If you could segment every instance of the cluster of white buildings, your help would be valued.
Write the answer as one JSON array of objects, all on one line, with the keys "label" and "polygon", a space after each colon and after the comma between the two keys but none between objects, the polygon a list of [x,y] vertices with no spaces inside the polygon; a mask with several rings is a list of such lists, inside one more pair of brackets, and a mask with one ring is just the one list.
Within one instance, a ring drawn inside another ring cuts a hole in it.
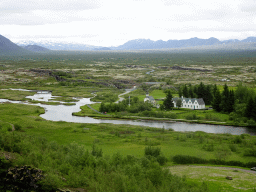
[{"label": "cluster of white buildings", "polygon": [[[173,98],[174,107],[177,108],[178,108],[177,103],[179,99],[181,101],[181,105],[180,108],[197,109],[205,109],[205,104],[203,99],[202,98],[196,99],[198,98],[185,98],[182,96],[181,98],[175,97],[177,98]],[[159,104],[157,104],[155,100],[151,95],[150,97],[147,93],[145,100],[144,98],[144,102],[148,101],[149,102],[155,107],[159,108]]]}]

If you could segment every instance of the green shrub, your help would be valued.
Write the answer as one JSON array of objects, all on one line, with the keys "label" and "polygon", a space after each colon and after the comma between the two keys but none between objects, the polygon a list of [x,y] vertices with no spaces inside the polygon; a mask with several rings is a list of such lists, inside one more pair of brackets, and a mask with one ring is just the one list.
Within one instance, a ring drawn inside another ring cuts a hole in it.
[{"label": "green shrub", "polygon": [[188,120],[195,120],[199,119],[195,113],[191,114],[189,114],[185,116],[185,119]]},{"label": "green shrub", "polygon": [[251,120],[247,120],[247,122],[248,126],[255,127],[256,127],[256,122],[254,120],[250,119]]},{"label": "green shrub", "polygon": [[233,144],[230,144],[229,147],[232,152],[237,152],[237,145]]},{"label": "green shrub", "polygon": [[163,154],[161,154],[156,158],[157,162],[161,165],[164,165],[168,160]]},{"label": "green shrub", "polygon": [[207,151],[214,151],[214,147],[213,143],[209,144],[205,144],[202,148]]},{"label": "green shrub", "polygon": [[149,146],[145,148],[145,154],[144,152],[145,156],[152,156],[157,158],[160,154],[161,153],[161,149],[162,148]]},{"label": "green shrub", "polygon": [[20,129],[22,128],[21,125],[18,124],[14,124],[14,127],[16,131],[22,130]]},{"label": "green shrub", "polygon": [[97,148],[97,147],[94,143],[92,146],[92,150],[91,154],[94,156],[98,157],[102,157],[103,154],[102,149]]},{"label": "green shrub", "polygon": [[234,140],[233,138],[233,143],[237,144],[241,144],[242,143],[242,139],[241,136],[235,136]]},{"label": "green shrub", "polygon": [[176,155],[172,158],[173,162],[174,162],[178,164],[203,164],[207,163],[207,160],[197,157],[186,155]]},{"label": "green shrub", "polygon": [[244,156],[249,156],[256,157],[256,148],[251,148],[253,149],[246,149],[244,152]]}]

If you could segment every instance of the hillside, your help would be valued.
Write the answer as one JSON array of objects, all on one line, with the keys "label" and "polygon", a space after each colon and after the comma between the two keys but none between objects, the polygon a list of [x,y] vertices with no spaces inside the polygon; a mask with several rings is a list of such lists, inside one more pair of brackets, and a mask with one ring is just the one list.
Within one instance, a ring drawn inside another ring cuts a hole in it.
[{"label": "hillside", "polygon": [[30,51],[37,52],[46,52],[51,50],[44,47],[36,45],[26,45],[28,46],[24,46],[23,48]]},{"label": "hillside", "polygon": [[11,54],[12,55],[28,54],[31,52],[29,51],[28,51],[20,47],[14,43],[12,42],[8,39],[1,35],[0,36],[0,55],[7,55]]}]

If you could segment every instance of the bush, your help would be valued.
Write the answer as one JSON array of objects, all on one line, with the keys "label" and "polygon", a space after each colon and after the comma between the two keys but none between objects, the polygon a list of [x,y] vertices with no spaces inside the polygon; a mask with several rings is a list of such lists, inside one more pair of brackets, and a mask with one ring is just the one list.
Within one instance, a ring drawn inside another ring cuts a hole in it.
[{"label": "bush", "polygon": [[209,151],[214,151],[214,145],[212,144],[205,144],[203,147],[204,150]]},{"label": "bush", "polygon": [[232,152],[237,152],[237,145],[233,144],[230,144],[229,147]]},{"label": "bush", "polygon": [[207,160],[200,158],[187,155],[178,155],[174,156],[172,160],[176,163],[179,164],[204,164],[208,162]]},{"label": "bush", "polygon": [[251,120],[247,120],[248,127],[249,126],[256,127],[256,122],[254,120],[250,119]]},{"label": "bush", "polygon": [[256,148],[251,148],[253,149],[246,149],[244,153],[244,156],[249,156],[256,157]]},{"label": "bush", "polygon": [[157,160],[157,161],[160,165],[164,165],[168,160],[165,156],[161,154],[161,155],[158,156],[156,160]]},{"label": "bush", "polygon": [[162,148],[149,146],[145,148],[145,157],[149,159],[150,160],[156,160],[160,165],[164,165],[168,160],[162,153],[161,155],[161,149]]},{"label": "bush", "polygon": [[98,157],[102,157],[103,154],[102,149],[98,149],[95,144],[93,144],[92,149],[91,155],[92,154],[94,156]]},{"label": "bush", "polygon": [[241,136],[235,136],[234,140],[233,138],[233,143],[237,144],[241,144],[242,143],[242,139]]},{"label": "bush", "polygon": [[160,155],[161,151],[161,149],[162,148],[149,146],[145,148],[145,156],[152,156],[156,158]]},{"label": "bush", "polygon": [[185,116],[185,119],[188,120],[197,120],[198,118],[196,114],[194,112],[193,114],[189,114]]}]

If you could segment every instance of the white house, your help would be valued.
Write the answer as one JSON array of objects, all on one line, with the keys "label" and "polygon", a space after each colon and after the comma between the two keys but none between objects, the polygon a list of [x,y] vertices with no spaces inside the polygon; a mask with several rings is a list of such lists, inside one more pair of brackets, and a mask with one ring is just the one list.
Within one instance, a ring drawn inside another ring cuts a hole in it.
[{"label": "white house", "polygon": [[172,99],[174,104],[174,107],[178,107],[177,106],[176,104],[179,99],[181,100],[181,108],[196,109],[205,109],[205,104],[203,99],[202,98],[196,99],[198,98],[183,98],[183,96],[180,98],[174,98]]},{"label": "white house", "polygon": [[148,102],[147,101],[149,102],[155,107],[159,108],[159,104],[156,103],[155,99],[151,96],[148,95],[150,94],[146,94],[146,96],[144,100],[144,102]]}]

